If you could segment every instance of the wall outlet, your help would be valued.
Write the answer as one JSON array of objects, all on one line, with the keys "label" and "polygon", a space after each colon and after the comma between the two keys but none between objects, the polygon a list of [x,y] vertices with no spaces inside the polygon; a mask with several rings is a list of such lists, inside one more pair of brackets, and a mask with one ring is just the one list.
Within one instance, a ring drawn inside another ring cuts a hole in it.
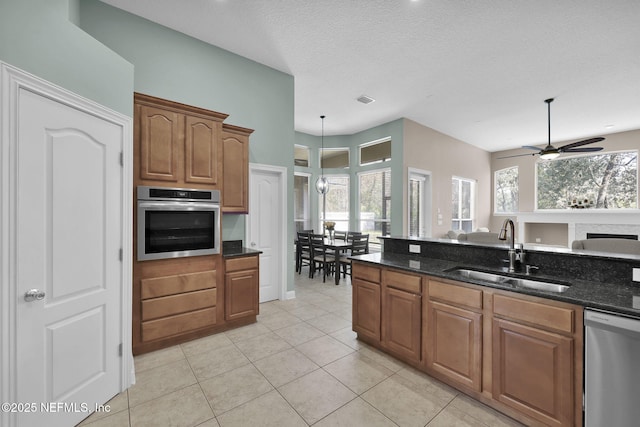
[{"label": "wall outlet", "polygon": [[633,268],[632,279],[633,281],[640,282],[640,268]]},{"label": "wall outlet", "polygon": [[541,243],[542,239],[538,237],[535,239],[536,244],[537,243]]},{"label": "wall outlet", "polygon": [[419,245],[409,244],[409,252],[412,253],[420,253],[421,251],[421,246]]}]

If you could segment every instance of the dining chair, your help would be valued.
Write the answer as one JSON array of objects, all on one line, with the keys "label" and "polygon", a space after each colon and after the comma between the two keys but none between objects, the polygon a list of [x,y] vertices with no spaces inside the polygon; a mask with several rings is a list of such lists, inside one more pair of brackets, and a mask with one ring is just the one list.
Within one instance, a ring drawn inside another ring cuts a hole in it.
[{"label": "dining chair", "polygon": [[317,269],[322,269],[323,273],[323,284],[326,280],[326,276],[332,272],[336,261],[335,256],[335,252],[326,247],[324,236],[320,234],[310,234],[309,236],[312,256],[310,271],[310,277],[313,278]]},{"label": "dining chair", "polygon": [[345,231],[341,231],[335,230],[334,233],[334,239],[339,240],[347,241],[347,232]]},{"label": "dining chair", "polygon": [[301,275],[302,267],[305,265],[309,266],[311,274],[311,261],[312,257],[310,244],[309,235],[313,233],[313,229],[308,231],[304,230],[297,233],[296,248],[296,272]]},{"label": "dining chair", "polygon": [[342,269],[343,277],[346,277],[347,274],[351,275],[351,261],[348,256],[360,255],[369,253],[368,245],[369,239],[369,234],[358,234],[352,236],[352,246],[350,255],[340,257],[340,264],[342,265]]},{"label": "dining chair", "polygon": [[346,240],[350,242],[352,240],[354,236],[358,236],[363,234],[362,233],[357,231],[348,231],[347,234]]}]

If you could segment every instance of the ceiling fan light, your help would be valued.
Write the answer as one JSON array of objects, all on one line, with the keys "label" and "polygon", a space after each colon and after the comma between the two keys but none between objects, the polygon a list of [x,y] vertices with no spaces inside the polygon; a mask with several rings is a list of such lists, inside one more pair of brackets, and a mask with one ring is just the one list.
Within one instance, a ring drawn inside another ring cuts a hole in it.
[{"label": "ceiling fan light", "polygon": [[551,160],[557,158],[560,154],[560,153],[556,151],[552,151],[550,152],[541,153],[540,158],[546,160]]}]

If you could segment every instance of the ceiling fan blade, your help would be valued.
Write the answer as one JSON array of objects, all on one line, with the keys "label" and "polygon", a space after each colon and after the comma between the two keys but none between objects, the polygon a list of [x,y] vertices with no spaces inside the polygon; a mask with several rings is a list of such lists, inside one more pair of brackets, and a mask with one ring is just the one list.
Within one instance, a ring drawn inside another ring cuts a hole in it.
[{"label": "ceiling fan blade", "polygon": [[539,153],[526,153],[528,154],[524,154],[514,155],[501,157],[495,158],[498,159],[503,159],[516,157],[529,156],[534,156]]},{"label": "ceiling fan blade", "polygon": [[583,148],[563,149],[558,149],[563,153],[567,153],[586,152],[594,152],[603,150],[603,147],[583,147]]},{"label": "ceiling fan blade", "polygon": [[541,148],[533,146],[522,146],[522,148],[530,149],[538,151],[541,151]]},{"label": "ceiling fan blade", "polygon": [[566,151],[566,149],[569,149],[598,142],[602,141],[606,138],[600,137],[595,137],[597,138],[592,138],[572,143],[559,147],[559,150],[564,151]]}]

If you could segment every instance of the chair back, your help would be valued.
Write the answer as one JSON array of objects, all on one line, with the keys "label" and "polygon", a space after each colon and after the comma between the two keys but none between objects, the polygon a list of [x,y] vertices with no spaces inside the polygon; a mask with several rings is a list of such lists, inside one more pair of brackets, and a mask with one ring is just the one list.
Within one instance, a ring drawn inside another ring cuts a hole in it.
[{"label": "chair back", "polygon": [[302,231],[301,231],[297,233],[297,239],[298,245],[302,247],[307,249],[310,247],[310,243],[309,239],[310,233]]},{"label": "chair back", "polygon": [[351,255],[356,255],[365,254],[369,253],[368,248],[369,234],[361,234],[357,235],[354,235],[352,239],[352,244]]},{"label": "chair back", "polygon": [[308,236],[312,252],[315,255],[313,256],[322,254],[325,250],[324,235],[320,234],[309,234]]},{"label": "chair back", "polygon": [[351,241],[352,241],[355,236],[361,236],[362,234],[361,232],[353,231],[348,231],[346,240],[350,242]]},{"label": "chair back", "polygon": [[347,241],[347,233],[348,232],[335,230],[334,233],[334,237],[336,240],[340,240]]}]

